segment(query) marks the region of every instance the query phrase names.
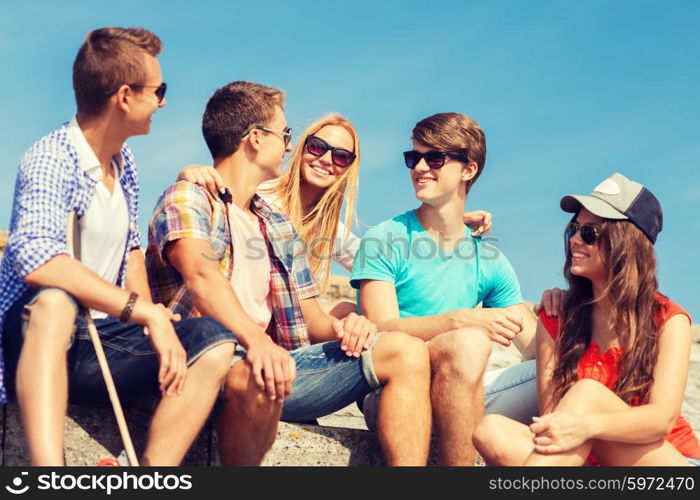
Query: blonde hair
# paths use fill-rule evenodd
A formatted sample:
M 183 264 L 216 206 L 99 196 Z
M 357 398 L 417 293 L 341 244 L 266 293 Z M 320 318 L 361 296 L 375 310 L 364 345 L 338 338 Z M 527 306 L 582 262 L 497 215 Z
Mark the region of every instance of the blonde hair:
M 354 217 L 355 203 L 357 194 L 360 159 L 360 149 L 357 133 L 351 122 L 339 114 L 332 113 L 323 117 L 309 126 L 301 135 L 290 157 L 289 166 L 276 182 L 268 191 L 275 196 L 282 210 L 289 218 L 296 230 L 307 245 L 310 264 L 314 276 L 319 277 L 319 285 L 322 292 L 328 287 L 334 243 L 337 233 L 343 204 L 345 200 L 345 212 L 344 221 L 346 228 L 346 237 L 351 228 Z M 347 167 L 342 175 L 334 184 L 327 188 L 322 197 L 308 213 L 304 213 L 301 197 L 301 168 L 306 138 L 316 133 L 324 127 L 331 125 L 344 127 L 353 137 L 355 160 Z

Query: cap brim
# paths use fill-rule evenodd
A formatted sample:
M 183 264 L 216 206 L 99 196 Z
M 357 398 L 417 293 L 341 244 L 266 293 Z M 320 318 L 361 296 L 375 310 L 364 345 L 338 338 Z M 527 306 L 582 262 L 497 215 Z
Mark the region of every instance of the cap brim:
M 596 197 L 588 195 L 567 195 L 562 198 L 560 202 L 560 206 L 563 211 L 571 213 L 577 212 L 582 206 L 593 214 L 603 218 L 622 220 L 630 219 L 628 217 L 614 208 L 606 202 Z

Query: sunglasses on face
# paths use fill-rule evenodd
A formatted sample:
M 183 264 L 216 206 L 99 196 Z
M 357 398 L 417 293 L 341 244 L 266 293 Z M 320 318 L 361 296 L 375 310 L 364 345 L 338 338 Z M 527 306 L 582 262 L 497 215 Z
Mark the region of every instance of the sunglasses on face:
M 322 139 L 313 135 L 308 135 L 305 142 L 305 147 L 308 152 L 314 156 L 318 157 L 322 157 L 327 151 L 331 150 L 331 158 L 334 165 L 345 168 L 349 166 L 355 160 L 356 156 L 355 154 L 345 149 L 333 147 Z
M 256 125 L 252 128 L 255 129 L 260 130 L 278 135 L 284 141 L 285 147 L 288 146 L 291 141 L 292 137 L 292 129 L 289 127 L 285 127 L 284 131 L 278 131 L 267 128 L 263 126 Z M 244 136 L 248 134 L 248 131 Z
M 432 169 L 438 169 L 443 167 L 447 157 L 466 163 L 470 160 L 465 156 L 456 153 L 433 150 L 427 151 L 423 153 L 414 150 L 403 152 L 406 167 L 413 170 L 423 158 L 426 164 Z
M 126 84 L 130 87 L 134 89 L 155 88 L 154 94 L 157 99 L 158 104 L 162 103 L 166 93 L 167 89 L 167 84 L 164 82 L 157 86 L 153 85 L 131 84 Z M 108 95 L 117 92 L 119 88 L 107 91 L 103 94 Z
M 594 224 L 584 224 L 582 225 L 576 222 L 569 222 L 566 228 L 565 235 L 567 242 L 578 232 L 586 245 L 592 245 L 596 243 L 597 239 L 600 235 L 598 226 Z

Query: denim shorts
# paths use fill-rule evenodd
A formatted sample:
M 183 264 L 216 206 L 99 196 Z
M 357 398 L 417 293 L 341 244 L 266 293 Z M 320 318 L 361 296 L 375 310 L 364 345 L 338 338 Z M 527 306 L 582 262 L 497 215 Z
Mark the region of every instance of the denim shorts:
M 486 414 L 500 414 L 527 425 L 532 424 L 532 416 L 539 416 L 539 403 L 536 380 L 536 361 L 533 359 L 503 368 L 487 371 L 484 375 L 484 402 Z
M 536 363 L 534 359 L 511 366 L 488 371 L 484 375 L 484 402 L 486 415 L 493 413 L 503 415 L 527 425 L 532 424 L 532 416 L 539 416 L 539 406 L 536 382 Z M 358 401 L 358 406 L 363 412 L 367 426 L 371 430 L 376 430 L 377 405 L 381 389 L 377 389 L 370 394 Z
M 122 323 L 112 318 L 94 320 L 120 399 L 124 402 L 130 402 L 145 394 L 158 394 L 158 381 L 159 361 L 148 336 L 144 335 L 143 326 L 133 323 Z M 73 403 L 107 403 L 109 399 L 84 315 L 78 315 L 70 345 L 67 352 L 69 387 L 69 400 Z M 14 394 L 14 378 L 23 342 L 23 337 L 29 317 L 30 308 L 41 294 L 48 290 L 59 290 L 67 295 L 78 312 L 78 306 L 75 299 L 62 290 L 45 287 L 28 291 L 11 306 L 5 318 L 3 328 L 3 347 L 6 365 L 6 386 Z M 220 344 L 236 341 L 233 334 L 216 321 L 209 318 L 198 318 L 179 321 L 173 325 L 176 333 L 187 354 L 187 365 L 191 365 L 208 350 Z
M 296 364 L 296 376 L 290 396 L 284 401 L 281 420 L 291 422 L 311 422 L 320 417 L 328 415 L 343 408 L 381 386 L 373 368 L 372 351 L 382 334 L 378 333 L 369 349 L 363 351 L 359 358 L 347 356 L 341 348 L 339 340 L 305 346 L 289 352 Z M 232 364 L 243 359 L 245 355 L 245 349 L 238 344 Z

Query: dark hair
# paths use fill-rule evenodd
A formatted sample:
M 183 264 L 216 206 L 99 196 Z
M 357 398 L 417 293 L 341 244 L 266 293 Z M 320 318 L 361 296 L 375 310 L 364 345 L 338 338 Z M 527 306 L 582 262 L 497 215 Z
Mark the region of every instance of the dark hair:
M 109 27 L 90 31 L 79 50 L 73 65 L 73 85 L 78 112 L 90 116 L 98 115 L 104 108 L 110 96 L 105 93 L 122 85 L 143 83 L 146 78 L 143 55 L 148 54 L 155 57 L 160 53 L 162 46 L 160 39 L 152 32 L 142 28 L 130 28 Z
M 465 115 L 458 113 L 452 112 L 448 113 L 438 113 L 423 119 L 416 124 L 412 132 L 412 139 L 434 148 L 444 151 L 449 151 L 461 154 L 477 164 L 477 173 L 467 184 L 466 190 L 467 194 L 483 170 L 486 158 L 486 141 L 484 132 L 476 121 Z
M 658 356 L 658 341 L 661 328 L 660 320 L 662 305 L 656 298 L 658 287 L 656 276 L 656 261 L 653 245 L 647 236 L 630 221 L 604 219 L 599 229 L 600 237 L 597 244 L 607 271 L 606 287 L 598 301 L 607 298 L 610 304 L 610 324 L 617 337 L 623 353 L 618 366 L 618 378 L 612 390 L 629 405 L 635 402 L 646 403 L 653 380 L 653 372 Z M 564 274 L 569 286 L 569 292 L 564 301 L 561 331 L 556 342 L 556 361 L 551 382 L 554 403 L 558 401 L 578 378 L 578 363 L 591 342 L 594 301 L 591 281 L 585 277 L 574 275 L 570 272 L 572 258 L 570 245 L 567 240 Z
M 225 158 L 231 155 L 238 149 L 243 135 L 256 125 L 266 125 L 274 116 L 275 106 L 283 107 L 284 101 L 284 95 L 281 90 L 252 82 L 236 81 L 217 89 L 208 102 L 203 116 L 202 131 L 204 138 L 212 156 L 215 159 Z

